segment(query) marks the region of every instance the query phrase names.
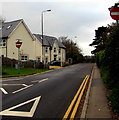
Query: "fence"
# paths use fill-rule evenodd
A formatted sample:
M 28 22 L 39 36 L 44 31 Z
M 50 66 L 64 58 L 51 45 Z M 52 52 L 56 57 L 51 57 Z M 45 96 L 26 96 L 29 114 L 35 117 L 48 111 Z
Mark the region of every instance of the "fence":
M 43 65 L 43 63 L 41 62 L 30 60 L 29 61 L 25 61 L 25 62 L 20 61 L 20 67 L 23 68 L 49 68 L 49 65 Z M 2 55 L 2 59 L 0 58 L 2 61 L 2 66 L 5 66 L 16 67 L 17 63 L 18 65 L 18 60 L 7 58 L 3 56 Z

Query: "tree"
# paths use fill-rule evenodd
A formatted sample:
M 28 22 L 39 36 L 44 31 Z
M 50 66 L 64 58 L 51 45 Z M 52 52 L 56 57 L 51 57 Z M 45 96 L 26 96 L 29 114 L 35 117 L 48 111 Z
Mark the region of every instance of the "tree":
M 108 28 L 106 27 L 105 27 L 101 26 L 103 27 L 98 27 L 97 31 L 96 29 L 95 32 L 95 39 L 93 39 L 93 42 L 88 46 L 95 46 L 93 47 L 97 48 L 90 53 L 94 54 L 100 51 L 101 49 L 102 51 L 105 47 L 106 41 L 106 37 L 108 32 Z
M 1 17 L 0 18 L 0 24 L 5 22 L 5 18 Z
M 112 108 L 113 111 L 119 114 L 119 82 L 119 24 L 112 23 L 111 25 L 108 25 L 104 31 L 100 29 L 101 30 L 96 31 L 96 38 L 90 45 L 96 47 L 96 49 L 92 52 L 94 52 L 96 56 L 96 60 L 97 64 L 100 68 L 101 72 L 101 75 L 103 79 L 106 86 L 111 90 L 108 96 L 108 98 L 111 102 Z
M 67 38 L 69 37 L 61 36 L 63 37 L 59 37 L 59 41 L 60 39 L 66 48 L 66 59 L 69 60 L 67 59 L 72 59 L 72 62 L 75 63 L 82 62 L 83 60 L 83 55 L 81 54 L 81 50 L 76 43 L 72 42 L 74 41 L 70 39 Z

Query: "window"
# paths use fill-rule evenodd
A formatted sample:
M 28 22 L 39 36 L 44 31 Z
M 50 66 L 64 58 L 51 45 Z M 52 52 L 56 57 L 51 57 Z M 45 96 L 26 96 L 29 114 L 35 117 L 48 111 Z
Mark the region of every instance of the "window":
M 48 63 L 48 57 L 46 57 L 46 61 L 44 62 Z
M 57 59 L 57 55 L 54 55 L 54 61 L 58 60 Z
M 28 60 L 28 56 L 26 55 L 22 55 L 21 57 L 21 61 L 27 61 Z
M 61 49 L 59 47 L 59 55 L 61 53 Z
M 6 39 L 1 39 L 0 42 L 0 46 L 5 47 L 6 45 Z
M 48 53 L 48 47 L 46 47 L 45 52 Z
M 54 52 L 56 52 L 56 48 L 54 48 Z
M 61 58 L 59 56 L 59 61 L 61 61 Z
M 37 58 L 37 61 L 40 62 L 40 58 Z

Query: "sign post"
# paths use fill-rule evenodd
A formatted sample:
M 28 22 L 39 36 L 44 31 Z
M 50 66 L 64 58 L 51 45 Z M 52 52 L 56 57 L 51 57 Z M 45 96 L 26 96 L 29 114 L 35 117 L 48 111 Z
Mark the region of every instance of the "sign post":
M 16 42 L 16 46 L 18 49 L 18 73 L 20 73 L 20 48 L 22 44 L 22 42 L 20 42 L 20 39 L 16 39 L 19 41 Z

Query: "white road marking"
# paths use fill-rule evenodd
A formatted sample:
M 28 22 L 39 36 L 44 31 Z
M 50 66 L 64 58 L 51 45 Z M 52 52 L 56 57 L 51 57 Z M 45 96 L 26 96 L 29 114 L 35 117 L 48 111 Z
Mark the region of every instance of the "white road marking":
M 18 86 L 20 85 L 25 86 L 29 86 L 25 84 L 0 84 L 0 85 L 5 86 Z
M 11 93 L 14 93 L 12 94 L 19 92 L 32 86 L 32 85 L 27 86 L 29 85 L 26 86 L 26 87 L 19 89 Z
M 6 80 L 2 79 L 2 82 L 7 81 L 17 81 L 22 79 L 24 78 L 19 78 L 15 79 L 4 79 Z
M 21 84 L 26 87 L 27 86 L 29 86 L 25 84 Z
M 0 88 L 1 90 L 4 94 L 8 94 L 8 93 L 4 88 Z
M 37 97 L 22 103 L 7 109 L 0 112 L 0 115 L 10 116 L 14 116 L 27 117 L 33 117 L 35 111 L 41 98 L 41 96 L 40 96 L 38 97 Z M 35 101 L 30 111 L 31 112 L 17 111 L 11 111 L 14 109 L 29 103 L 33 101 L 34 101 L 35 99 Z
M 48 80 L 48 78 L 47 78 L 40 80 L 36 80 L 30 82 L 39 82 L 40 83 L 44 81 Z

